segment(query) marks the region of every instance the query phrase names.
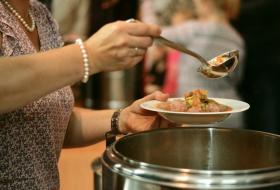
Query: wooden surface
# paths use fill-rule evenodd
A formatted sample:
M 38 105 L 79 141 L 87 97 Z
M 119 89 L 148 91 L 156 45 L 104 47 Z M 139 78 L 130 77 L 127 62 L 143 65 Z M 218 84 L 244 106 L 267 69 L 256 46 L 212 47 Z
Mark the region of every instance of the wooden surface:
M 83 148 L 71 149 L 63 149 L 60 158 L 59 163 L 59 167 L 61 187 L 60 190 L 93 190 L 93 171 L 91 167 L 92 162 L 97 158 L 104 152 L 105 148 L 105 142 L 103 141 L 99 143 L 88 147 Z

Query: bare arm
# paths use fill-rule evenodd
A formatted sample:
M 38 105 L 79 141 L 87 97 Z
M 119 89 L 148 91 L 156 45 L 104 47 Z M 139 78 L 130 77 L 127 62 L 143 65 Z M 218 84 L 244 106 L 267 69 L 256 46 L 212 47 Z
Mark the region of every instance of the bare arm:
M 74 109 L 71 116 L 66 135 L 64 143 L 64 147 L 70 147 L 85 146 L 91 144 L 93 144 L 99 141 L 104 139 L 105 135 L 106 132 L 110 130 L 111 123 L 111 117 L 114 111 L 115 110 L 98 110 L 100 111 L 80 108 L 74 108 Z
M 45 95 L 65 86 L 70 85 L 81 80 L 84 72 L 81 53 L 80 49 L 78 45 L 72 45 L 53 50 L 47 52 L 29 55 L 13 57 L 0 57 L 0 113 L 7 112 L 27 104 Z M 142 60 L 147 48 L 152 44 L 152 40 L 151 36 L 159 35 L 160 31 L 159 27 L 138 23 L 133 24 L 120 21 L 106 25 L 85 42 L 85 46 L 89 55 L 90 63 L 90 74 L 94 74 L 99 72 L 126 69 L 132 67 Z M 136 46 L 139 50 L 135 51 Z
M 9 111 L 33 101 L 55 90 L 74 83 L 80 80 L 83 76 L 83 68 L 80 50 L 77 45 L 73 45 L 50 51 L 43 53 L 14 57 L 6 57 L 0 58 L 0 113 Z
M 79 108 L 75 108 L 72 113 L 69 125 L 68 126 L 64 143 L 64 147 L 73 147 L 84 146 L 95 143 L 105 138 L 105 133 L 110 130 L 111 122 L 111 118 L 114 110 L 108 110 L 96 111 Z M 156 92 L 136 101 L 131 105 L 125 108 L 120 114 L 119 125 L 119 129 L 122 133 L 133 132 L 138 132 L 143 131 L 168 125 L 170 124 L 163 119 L 154 112 L 147 111 L 140 108 L 140 104 L 144 102 L 149 100 L 156 99 L 162 101 L 166 100 L 169 96 L 160 92 Z

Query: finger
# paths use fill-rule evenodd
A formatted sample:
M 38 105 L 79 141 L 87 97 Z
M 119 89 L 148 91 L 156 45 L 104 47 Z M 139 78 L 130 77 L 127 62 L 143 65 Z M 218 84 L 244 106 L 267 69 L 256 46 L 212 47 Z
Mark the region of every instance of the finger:
M 142 59 L 146 52 L 146 49 L 138 48 L 139 47 L 135 47 L 133 48 L 128 48 L 128 52 L 127 52 L 126 56 L 133 57 L 143 56 L 142 57 Z
M 156 129 L 161 127 L 161 117 L 160 116 L 156 116 L 156 118 L 154 122 L 150 127 L 150 129 Z
M 176 124 L 169 121 L 162 117 L 161 116 L 160 128 L 172 128 L 176 127 Z
M 156 25 L 151 24 L 147 24 L 140 22 L 135 22 L 131 23 L 123 22 L 127 31 L 130 35 L 143 36 L 154 36 L 152 37 L 159 36 L 161 32 L 161 31 L 160 27 Z
M 144 56 L 136 56 L 132 57 L 129 57 L 125 59 L 125 63 L 126 65 L 125 69 L 128 69 L 133 67 L 137 64 L 142 60 L 143 60 Z
M 143 37 L 128 35 L 128 43 L 130 47 L 148 48 L 149 47 L 153 44 L 153 39 L 150 37 Z
M 155 115 L 156 113 L 152 111 L 145 110 L 140 107 L 141 104 L 147 101 L 152 100 L 166 101 L 168 99 L 169 95 L 170 94 L 163 93 L 159 91 L 157 91 L 153 93 L 148 95 L 143 98 L 138 100 L 134 103 L 136 106 L 135 110 L 136 109 L 139 112 L 144 113 L 148 115 Z
M 153 99 L 161 101 L 166 101 L 168 99 L 169 95 L 169 94 L 164 93 L 160 91 L 156 91 L 156 92 L 151 93 L 153 94 L 148 95 L 142 99 L 144 99 L 144 101 L 153 100 Z
M 169 95 L 165 93 L 159 92 L 161 91 L 157 91 L 153 93 L 148 95 L 143 98 L 138 100 L 140 103 L 143 103 L 150 100 L 154 100 L 165 101 L 168 99 Z
M 144 54 L 145 56 L 147 50 L 145 49 L 135 47 L 131 48 L 123 47 L 125 48 L 119 48 L 112 53 L 111 55 L 116 58 L 123 62 L 123 61 L 128 62 L 132 62 L 136 56 L 138 61 L 138 57 L 142 59 L 141 60 L 144 58 Z

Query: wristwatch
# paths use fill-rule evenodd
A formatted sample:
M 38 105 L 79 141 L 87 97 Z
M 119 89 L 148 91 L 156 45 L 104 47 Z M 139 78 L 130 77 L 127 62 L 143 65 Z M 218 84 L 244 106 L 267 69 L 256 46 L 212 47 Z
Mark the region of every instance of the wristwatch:
M 123 109 L 119 109 L 115 111 L 112 116 L 111 121 L 111 132 L 114 134 L 119 135 L 117 134 L 122 134 L 119 130 L 119 117 L 122 110 Z
M 115 111 L 112 116 L 111 121 L 111 129 L 108 133 L 107 131 L 105 135 L 106 141 L 106 147 L 110 146 L 110 145 L 116 141 L 116 136 L 122 133 L 119 130 L 119 120 L 120 112 L 123 110 L 119 109 Z

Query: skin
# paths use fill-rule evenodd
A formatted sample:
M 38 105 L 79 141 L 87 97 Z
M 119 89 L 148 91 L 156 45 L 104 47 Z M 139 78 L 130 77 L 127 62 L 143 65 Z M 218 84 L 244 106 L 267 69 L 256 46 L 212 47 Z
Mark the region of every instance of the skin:
M 224 12 L 220 10 L 218 10 L 215 6 L 212 1 L 214 0 L 194 0 L 194 4 L 197 12 L 198 18 L 199 20 L 204 21 L 213 21 L 223 23 L 227 23 L 227 19 Z
M 83 67 L 80 49 L 78 45 L 69 45 L 64 47 L 42 53 L 13 57 L 0 57 L 0 113 L 7 113 L 36 100 L 52 92 L 65 86 L 74 84 L 83 78 Z M 141 61 L 148 47 L 152 45 L 153 41 L 152 37 L 160 35 L 160 30 L 158 26 L 144 24 L 140 22 L 134 23 L 129 23 L 122 21 L 118 21 L 106 25 L 84 42 L 90 61 L 90 75 L 101 72 L 118 70 L 131 68 Z M 103 110 L 99 111 L 80 108 L 75 107 L 72 112 L 65 139 L 65 146 L 69 147 L 89 145 L 103 139 L 105 132 L 110 131 L 111 116 L 115 110 Z M 137 132 L 157 128 L 162 122 L 160 117 L 153 112 L 149 112 L 140 108 L 140 104 L 149 100 L 156 99 L 164 101 L 169 96 L 160 92 L 156 92 L 134 102 L 134 103 L 123 110 L 120 115 L 120 131 L 125 133 L 128 132 Z M 9 0 L 9 3 L 15 8 L 28 24 L 32 23 L 28 15 L 29 0 Z M 25 31 L 30 40 L 36 49 L 39 50 L 40 44 L 37 30 L 33 32 Z M 0 46 L 1 48 L 2 36 L 0 32 Z M 139 50 L 135 51 L 136 46 Z
M 234 19 L 238 15 L 238 11 L 240 7 L 240 1 L 238 0 L 227 0 L 226 6 L 224 9 L 220 8 L 215 5 L 215 0 L 193 0 L 198 16 L 198 18 L 203 21 L 208 21 L 210 20 L 222 23 L 227 24 L 230 19 Z

